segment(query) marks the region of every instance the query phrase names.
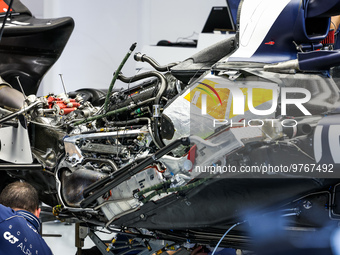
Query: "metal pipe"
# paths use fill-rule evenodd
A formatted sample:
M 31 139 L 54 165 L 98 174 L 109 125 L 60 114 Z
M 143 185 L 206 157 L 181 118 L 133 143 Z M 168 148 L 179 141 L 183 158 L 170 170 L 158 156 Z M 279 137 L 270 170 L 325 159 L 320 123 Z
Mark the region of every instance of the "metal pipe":
M 43 168 L 44 167 L 40 164 L 0 164 L 0 171 L 7 170 L 37 170 L 41 171 Z
M 40 101 L 37 101 L 32 104 L 26 107 L 21 108 L 20 110 L 11 114 L 7 115 L 1 119 L 0 120 L 0 124 L 6 122 L 6 121 L 14 118 L 25 112 L 26 112 L 37 106 L 37 105 L 41 103 Z
M 140 122 L 141 121 L 147 121 L 148 123 L 148 129 L 152 139 L 155 144 L 159 149 L 163 147 L 162 144 L 164 143 L 159 144 L 159 143 L 158 139 L 157 141 L 153 134 L 151 124 L 151 119 L 146 117 L 141 117 L 136 119 L 124 121 L 113 121 L 108 123 L 119 126 L 121 125 L 125 125 L 136 124 Z
M 100 115 L 96 115 L 91 117 L 80 120 L 74 123 L 74 127 L 75 126 L 92 121 L 103 118 L 109 116 L 129 110 L 133 109 L 137 107 L 150 102 L 156 100 L 156 97 L 152 97 L 154 98 L 151 98 L 141 102 L 137 102 L 136 104 L 132 104 L 128 106 L 117 109 Z
M 146 62 L 148 63 L 158 71 L 159 71 L 163 72 L 168 71 L 174 66 L 181 62 L 177 62 L 171 63 L 170 64 L 162 66 L 155 60 L 153 58 L 146 56 L 146 55 L 139 52 L 134 55 L 134 59 L 139 62 Z

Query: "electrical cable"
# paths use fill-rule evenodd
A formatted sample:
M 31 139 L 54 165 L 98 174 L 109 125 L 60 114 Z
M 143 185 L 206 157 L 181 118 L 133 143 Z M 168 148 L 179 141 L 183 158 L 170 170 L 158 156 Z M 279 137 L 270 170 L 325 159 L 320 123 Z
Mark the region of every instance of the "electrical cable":
M 239 222 L 231 226 L 225 233 L 221 238 L 215 247 L 211 255 L 214 255 L 216 251 L 220 244 L 228 233 L 234 228 L 239 225 L 244 223 L 248 221 L 247 220 L 243 220 L 245 221 Z M 287 211 L 294 211 L 291 213 L 287 213 L 280 216 L 283 217 L 296 216 L 300 214 L 295 210 L 297 209 L 285 209 L 287 210 L 282 210 L 282 212 Z
M 243 222 L 239 222 L 230 227 L 225 233 L 219 241 L 213 251 L 211 255 L 214 255 L 217 249 L 222 241 L 225 237 L 232 229 L 241 224 L 247 221 L 241 221 Z
M 286 142 L 282 141 L 277 141 L 278 144 L 281 144 L 290 145 L 294 147 L 299 151 L 297 152 L 300 152 L 307 157 L 312 160 L 315 161 L 315 159 L 306 152 L 303 150 L 297 145 L 289 141 Z

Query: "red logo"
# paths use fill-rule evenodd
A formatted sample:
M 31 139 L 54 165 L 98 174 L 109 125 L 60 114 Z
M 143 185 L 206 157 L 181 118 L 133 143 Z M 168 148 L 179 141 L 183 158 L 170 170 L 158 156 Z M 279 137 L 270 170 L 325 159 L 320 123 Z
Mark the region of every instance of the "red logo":
M 4 13 L 7 12 L 8 8 L 8 5 L 3 1 L 5 0 L 0 0 L 0 13 Z M 12 12 L 12 9 L 11 10 Z

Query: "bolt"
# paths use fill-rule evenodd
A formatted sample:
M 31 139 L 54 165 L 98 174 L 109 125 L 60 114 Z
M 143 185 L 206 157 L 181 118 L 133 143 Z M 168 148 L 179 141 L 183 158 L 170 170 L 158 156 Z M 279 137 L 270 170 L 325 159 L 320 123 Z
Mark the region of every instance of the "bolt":
M 307 209 L 307 210 L 312 208 L 312 202 L 308 201 L 304 201 L 303 204 L 304 208 Z

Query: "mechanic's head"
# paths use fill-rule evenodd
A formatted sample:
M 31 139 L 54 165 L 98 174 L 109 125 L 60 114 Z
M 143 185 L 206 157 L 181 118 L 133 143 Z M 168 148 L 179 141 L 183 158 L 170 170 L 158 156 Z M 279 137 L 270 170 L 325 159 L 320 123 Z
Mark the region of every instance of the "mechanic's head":
M 35 188 L 30 184 L 26 182 L 21 182 L 17 181 L 19 182 L 14 182 L 6 186 L 3 190 L 0 195 L 0 203 L 15 210 L 25 210 L 35 214 L 38 218 L 40 213 L 39 202 L 38 194 Z

